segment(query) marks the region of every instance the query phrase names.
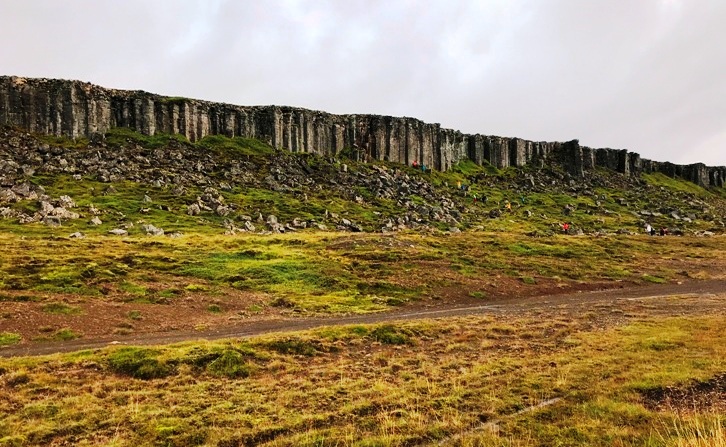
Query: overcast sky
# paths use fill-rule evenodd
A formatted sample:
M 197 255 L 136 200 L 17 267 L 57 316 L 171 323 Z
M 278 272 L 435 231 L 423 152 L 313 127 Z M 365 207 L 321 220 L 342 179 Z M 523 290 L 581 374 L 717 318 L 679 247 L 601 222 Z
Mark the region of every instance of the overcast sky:
M 291 105 L 337 113 L 368 113 L 413 117 L 470 133 L 520 137 L 532 140 L 563 141 L 578 138 L 583 146 L 625 148 L 655 160 L 726 165 L 726 0 L 482 0 L 478 1 L 396 0 L 224 0 L 192 1 L 0 0 L 0 74 L 82 80 L 105 86 L 247 105 Z

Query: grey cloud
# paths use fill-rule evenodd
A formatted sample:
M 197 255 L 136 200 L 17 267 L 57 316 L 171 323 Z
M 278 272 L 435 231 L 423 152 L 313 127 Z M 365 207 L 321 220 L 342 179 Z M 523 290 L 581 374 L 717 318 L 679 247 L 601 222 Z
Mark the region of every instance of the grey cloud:
M 287 0 L 149 1 L 101 2 L 82 0 L 65 2 L 0 0 L 0 38 L 9 43 L 0 49 L 3 74 L 81 79 L 110 87 L 138 89 L 232 103 L 293 105 L 339 113 L 373 113 L 411 116 L 465 131 L 521 137 L 537 140 L 568 140 L 574 138 L 589 146 L 627 148 L 649 158 L 686 163 L 698 161 L 726 165 L 726 76 L 726 53 L 719 48 L 726 39 L 726 3 L 719 0 L 591 0 L 541 0 L 441 1 Z

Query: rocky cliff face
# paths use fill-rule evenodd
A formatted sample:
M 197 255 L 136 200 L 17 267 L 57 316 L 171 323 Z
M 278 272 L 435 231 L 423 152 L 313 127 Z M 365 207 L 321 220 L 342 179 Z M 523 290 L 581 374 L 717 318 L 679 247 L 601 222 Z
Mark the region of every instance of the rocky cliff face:
M 574 176 L 581 176 L 596 167 L 603 167 L 628 175 L 644 172 L 661 172 L 672 177 L 678 176 L 703 186 L 723 186 L 726 179 L 726 167 L 708 167 L 702 164 L 678 165 L 641 159 L 639 155 L 626 150 L 598 149 L 580 146 L 577 140 L 566 142 L 536 142 L 516 138 L 466 134 L 412 118 L 371 115 L 335 115 L 323 112 L 291 107 L 267 106 L 239 106 L 182 98 L 165 97 L 144 92 L 108 89 L 77 81 L 38 79 L 2 76 L 0 80 L 0 125 L 7 125 L 37 133 L 67 136 L 73 138 L 103 133 L 114 127 L 125 127 L 150 135 L 158 133 L 181 134 L 194 142 L 208 135 L 243 136 L 265 141 L 277 148 L 293 151 L 332 155 L 345 151 L 362 161 L 385 160 L 407 164 L 417 161 L 437 170 L 446 170 L 461 160 L 469 159 L 479 164 L 487 162 L 499 168 L 532 164 L 559 163 Z

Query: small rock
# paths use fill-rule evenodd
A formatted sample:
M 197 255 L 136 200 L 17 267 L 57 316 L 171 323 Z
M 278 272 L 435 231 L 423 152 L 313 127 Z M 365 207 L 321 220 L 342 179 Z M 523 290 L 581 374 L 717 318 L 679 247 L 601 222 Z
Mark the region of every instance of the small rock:
M 164 235 L 164 230 L 160 228 L 158 228 L 151 224 L 144 224 L 143 226 L 142 224 L 142 229 L 147 235 L 160 236 Z
M 90 220 L 90 224 L 97 226 L 102 224 L 102 223 L 101 219 L 96 216 Z
M 119 236 L 123 236 L 128 235 L 128 232 L 126 230 L 118 228 L 117 228 L 109 231 L 109 234 L 111 234 Z
M 195 216 L 200 214 L 201 210 L 198 204 L 192 204 L 187 207 L 187 214 L 191 216 Z
M 60 226 L 61 224 L 61 218 L 58 216 L 45 216 L 43 219 L 43 223 L 48 226 L 55 227 Z
M 71 234 L 70 233 L 69 238 L 82 238 L 86 237 L 80 232 L 75 232 Z

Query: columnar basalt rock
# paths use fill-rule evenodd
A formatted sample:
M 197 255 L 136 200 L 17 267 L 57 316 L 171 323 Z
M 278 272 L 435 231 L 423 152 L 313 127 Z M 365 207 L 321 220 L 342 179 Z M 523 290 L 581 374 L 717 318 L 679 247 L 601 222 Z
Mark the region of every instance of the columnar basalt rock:
M 361 161 L 386 160 L 410 165 L 414 161 L 436 170 L 447 170 L 460 161 L 469 159 L 478 164 L 489 163 L 498 168 L 533 164 L 558 163 L 573 176 L 582 176 L 599 166 L 628 175 L 636 175 L 642 172 L 661 172 L 667 175 L 682 177 L 703 186 L 723 186 L 726 181 L 726 167 L 708 167 L 699 163 L 685 166 L 641 159 L 639 155 L 626 150 L 596 149 L 581 146 L 577 140 L 566 142 L 537 142 L 516 138 L 466 134 L 412 118 L 371 115 L 339 115 L 293 107 L 265 106 L 239 106 L 182 98 L 165 97 L 144 92 L 108 89 L 77 81 L 25 78 L 0 75 L 0 123 L 36 133 L 72 137 L 92 137 L 115 127 L 126 127 L 150 136 L 159 133 L 180 134 L 194 142 L 210 135 L 240 136 L 259 139 L 280 149 L 329 155 L 345 152 Z

